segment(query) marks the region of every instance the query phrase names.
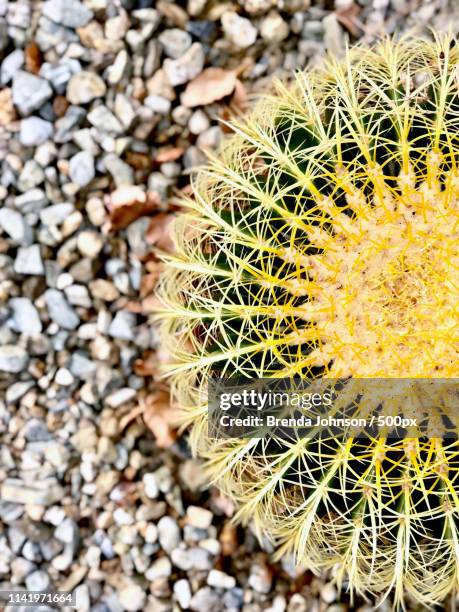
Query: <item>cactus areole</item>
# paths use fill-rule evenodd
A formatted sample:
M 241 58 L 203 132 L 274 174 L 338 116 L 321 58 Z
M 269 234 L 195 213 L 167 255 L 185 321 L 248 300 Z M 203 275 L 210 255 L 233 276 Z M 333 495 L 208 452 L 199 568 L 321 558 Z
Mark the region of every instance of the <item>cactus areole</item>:
M 214 439 L 207 434 L 207 383 L 212 376 L 259 378 L 285 377 L 372 378 L 459 378 L 459 52 L 451 37 L 437 36 L 434 41 L 405 38 L 399 41 L 383 40 L 371 49 L 355 48 L 343 60 L 329 59 L 324 66 L 297 75 L 294 85 L 277 84 L 274 95 L 266 95 L 246 117 L 233 123 L 234 134 L 195 179 L 193 192 L 177 217 L 174 230 L 175 252 L 168 258 L 159 289 L 162 305 L 156 315 L 170 360 L 166 368 L 195 452 L 207 461 L 210 480 L 236 501 L 239 521 L 252 522 L 256 530 L 275 543 L 278 555 L 293 554 L 298 564 L 317 572 L 328 570 L 347 591 L 383 597 L 390 592 L 397 605 L 412 598 L 426 607 L 442 601 L 459 586 L 459 446 L 456 440 L 427 437 L 391 441 L 381 436 L 358 439 L 325 436 L 316 440 Z

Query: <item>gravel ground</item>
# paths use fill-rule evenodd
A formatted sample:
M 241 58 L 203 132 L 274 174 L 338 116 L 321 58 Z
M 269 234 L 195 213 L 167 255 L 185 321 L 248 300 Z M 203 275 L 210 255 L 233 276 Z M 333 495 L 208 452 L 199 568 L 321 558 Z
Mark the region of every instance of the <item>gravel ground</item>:
M 459 28 L 458 0 L 246 0 L 177 2 L 142 0 L 63 0 L 0 2 L 0 364 L 0 588 L 77 590 L 78 611 L 196 611 L 293 612 L 373 610 L 372 602 L 351 607 L 347 598 L 339 596 L 331 583 L 295 568 L 289 558 L 275 565 L 268 545 L 261 545 L 249 529 L 232 527 L 233 504 L 213 490 L 205 490 L 202 466 L 190 457 L 185 438 L 178 438 L 172 427 L 167 390 L 157 379 L 161 356 L 148 317 L 160 264 L 152 252 L 154 246 L 168 250 L 167 227 L 174 210 L 170 197 L 175 190 L 187 189 L 190 174 L 222 140 L 221 120 L 246 109 L 249 94 L 262 90 L 272 77 L 320 61 L 326 50 L 342 53 L 347 41 L 371 42 L 383 31 Z

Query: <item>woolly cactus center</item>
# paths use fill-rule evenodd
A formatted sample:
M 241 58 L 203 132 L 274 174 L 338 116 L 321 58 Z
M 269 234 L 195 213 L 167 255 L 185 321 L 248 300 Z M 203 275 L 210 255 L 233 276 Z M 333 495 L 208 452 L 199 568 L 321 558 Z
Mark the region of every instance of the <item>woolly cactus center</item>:
M 354 204 L 355 215 L 351 219 L 339 213 L 333 215 L 334 236 L 321 255 L 316 257 L 315 279 L 322 288 L 315 297 L 317 325 L 322 341 L 321 348 L 316 351 L 322 364 L 332 361 L 328 375 L 334 377 L 361 376 L 392 376 L 453 377 L 459 374 L 459 314 L 458 305 L 459 283 L 459 205 L 451 187 L 423 183 L 422 188 L 409 190 L 400 199 L 386 192 L 383 205 L 357 207 L 358 193 L 347 199 Z

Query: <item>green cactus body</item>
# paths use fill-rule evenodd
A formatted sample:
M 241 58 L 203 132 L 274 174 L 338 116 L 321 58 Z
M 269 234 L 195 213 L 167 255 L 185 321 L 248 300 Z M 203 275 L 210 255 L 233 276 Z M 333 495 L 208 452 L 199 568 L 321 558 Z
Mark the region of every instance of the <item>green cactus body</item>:
M 443 600 L 458 584 L 459 563 L 458 498 L 459 444 L 431 438 L 403 440 L 301 439 L 289 444 L 280 440 L 215 440 L 207 438 L 207 382 L 210 375 L 258 377 L 459 377 L 459 128 L 458 51 L 448 37 L 429 42 L 406 38 L 396 43 L 386 39 L 373 49 L 356 48 L 342 61 L 330 59 L 324 67 L 299 75 L 293 88 L 277 84 L 276 93 L 263 99 L 248 117 L 233 124 L 234 134 L 195 181 L 194 189 L 175 225 L 176 254 L 169 256 L 159 291 L 163 306 L 158 310 L 162 341 L 172 356 L 167 368 L 184 423 L 190 424 L 193 450 L 207 460 L 210 479 L 237 502 L 239 521 L 250 521 L 277 545 L 279 555 L 292 552 L 299 563 L 318 571 L 332 568 L 351 590 L 380 596 L 392 591 L 398 604 L 407 594 L 427 607 Z

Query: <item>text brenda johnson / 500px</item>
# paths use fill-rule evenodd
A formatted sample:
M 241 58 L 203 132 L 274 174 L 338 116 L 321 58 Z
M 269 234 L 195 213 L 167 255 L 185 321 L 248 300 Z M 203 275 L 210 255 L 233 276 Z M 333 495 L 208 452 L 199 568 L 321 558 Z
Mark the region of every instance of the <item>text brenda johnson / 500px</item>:
M 457 409 L 459 397 L 459 379 L 258 379 L 254 380 L 214 379 L 210 382 L 208 395 L 209 417 L 209 435 L 214 438 L 261 438 L 265 437 L 284 438 L 342 436 L 356 438 L 379 436 L 390 439 L 413 438 L 424 436 L 450 438 L 457 436 L 459 429 L 459 415 Z

